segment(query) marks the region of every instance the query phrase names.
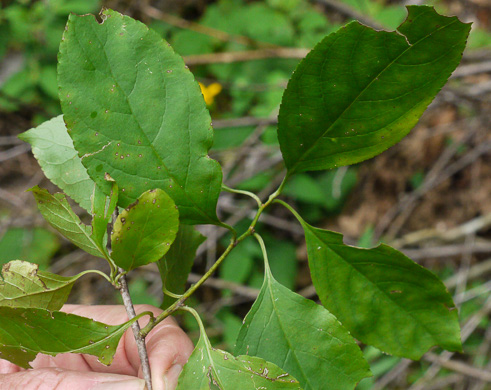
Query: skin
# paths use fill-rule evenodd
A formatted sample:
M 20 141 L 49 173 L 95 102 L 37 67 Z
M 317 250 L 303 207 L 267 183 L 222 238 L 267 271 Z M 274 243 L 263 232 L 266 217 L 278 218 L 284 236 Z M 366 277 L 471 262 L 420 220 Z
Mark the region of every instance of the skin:
M 112 389 L 125 390 L 145 390 L 145 384 L 142 377 L 136 345 L 131 329 L 128 329 L 122 337 L 117 349 L 113 363 L 109 366 L 105 366 L 98 362 L 96 356 L 76 354 L 61 354 L 54 357 L 39 354 L 31 364 L 32 369 L 25 370 L 7 361 L 0 359 L 0 382 L 2 390 L 108 390 Z M 190 339 L 172 318 L 168 318 L 153 329 L 146 338 L 147 350 L 151 367 L 153 390 L 174 390 L 177 384 L 177 378 L 194 347 Z M 91 318 L 112 325 L 120 324 L 128 320 L 125 310 L 123 306 L 99 306 L 65 305 L 61 311 Z M 163 311 L 155 307 L 148 305 L 136 305 L 135 309 L 137 314 L 144 311 L 151 311 L 156 316 Z M 148 320 L 144 317 L 139 321 L 140 326 L 144 326 Z

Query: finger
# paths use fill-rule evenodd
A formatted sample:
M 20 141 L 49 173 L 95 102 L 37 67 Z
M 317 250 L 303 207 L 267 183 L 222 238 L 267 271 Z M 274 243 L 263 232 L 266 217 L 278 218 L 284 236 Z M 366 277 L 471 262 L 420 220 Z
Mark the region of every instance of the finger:
M 97 357 L 89 355 L 78 355 L 84 362 L 91 371 L 137 376 L 139 367 L 139 360 L 132 330 L 128 329 L 120 340 L 116 350 L 113 362 L 110 366 L 106 366 L 99 362 Z M 73 314 L 86 317 L 111 325 L 118 325 L 128 321 L 128 317 L 124 307 L 121 305 L 104 305 L 96 306 L 74 305 L 65 305 L 61 311 Z M 150 311 L 157 316 L 162 310 L 149 305 L 141 305 L 143 309 L 137 312 Z M 67 368 L 61 356 L 50 359 L 55 361 L 55 364 L 59 367 Z M 139 321 L 141 325 L 146 324 L 149 320 L 143 319 Z M 127 343 L 130 343 L 130 348 L 127 348 Z
M 20 368 L 12 363 L 6 360 L 2 359 L 0 359 L 0 374 L 5 374 L 14 373 L 20 371 Z
M 99 362 L 97 357 L 88 355 L 66 353 L 53 356 L 38 354 L 36 358 L 30 365 L 34 368 L 38 368 L 55 367 L 67 370 L 86 371 L 92 371 L 135 376 L 136 377 L 138 373 L 138 369 L 128 361 L 125 348 L 125 341 L 128 335 L 133 337 L 131 330 L 123 336 L 116 350 L 113 362 L 110 366 L 106 366 Z M 98 306 L 70 305 L 65 305 L 61 310 L 65 312 L 93 319 L 111 325 L 118 325 L 128 320 L 124 307 L 118 305 Z M 158 311 L 160 309 L 152 308 Z
M 146 338 L 147 348 L 151 369 L 153 386 L 154 390 L 173 390 L 177 385 L 177 378 L 192 352 L 195 347 L 189 338 L 182 329 L 175 325 L 174 321 L 164 321 L 152 330 Z M 137 376 L 142 377 L 141 368 Z
M 38 369 L 21 371 L 14 373 L 0 375 L 0 381 L 2 390 L 83 390 L 142 390 L 146 387 L 144 380 L 129 376 L 88 372 L 83 373 L 75 371 L 69 371 L 56 368 L 45 368 L 43 369 Z
M 147 350 L 151 367 L 154 390 L 167 390 L 175 388 L 180 370 L 187 361 L 194 347 L 191 341 L 185 333 L 176 323 L 174 319 L 169 317 L 155 327 L 146 338 Z M 140 361 L 132 330 L 127 330 L 117 349 L 113 365 L 107 367 L 98 362 L 96 357 L 85 355 L 85 361 L 93 371 L 117 373 L 142 377 Z M 90 306 L 66 305 L 63 310 L 74 314 L 86 316 L 109 324 L 120 324 L 128 320 L 125 310 L 122 306 Z M 156 316 L 163 311 L 150 305 L 136 305 L 135 309 L 137 313 L 151 311 Z M 144 326 L 149 320 L 142 320 L 139 325 Z

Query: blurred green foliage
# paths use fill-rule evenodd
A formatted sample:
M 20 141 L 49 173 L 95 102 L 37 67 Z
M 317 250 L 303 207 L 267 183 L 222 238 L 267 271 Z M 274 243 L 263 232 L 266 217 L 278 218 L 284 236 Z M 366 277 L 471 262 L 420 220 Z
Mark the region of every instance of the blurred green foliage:
M 47 270 L 51 259 L 60 247 L 58 236 L 48 230 L 41 228 L 28 229 L 26 228 L 9 228 L 0 239 L 0 265 L 5 264 L 12 260 L 23 260 L 32 262 L 38 264 L 41 270 Z
M 57 0 L 39 1 L 17 0 L 0 9 L 0 56 L 5 61 L 14 54 L 20 55 L 20 64 L 0 87 L 0 109 L 10 111 L 16 111 L 21 103 L 41 107 L 48 115 L 56 115 L 60 113 L 56 75 L 56 57 L 67 17 L 70 12 L 81 14 L 93 12 L 97 13 L 100 7 L 100 0 Z

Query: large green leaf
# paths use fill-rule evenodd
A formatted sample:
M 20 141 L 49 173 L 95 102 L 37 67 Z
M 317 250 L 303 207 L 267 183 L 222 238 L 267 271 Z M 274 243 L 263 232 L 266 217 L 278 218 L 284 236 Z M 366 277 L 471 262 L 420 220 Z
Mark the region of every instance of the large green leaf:
M 2 274 L 0 277 L 0 306 L 32 308 L 39 308 L 52 311 L 60 309 L 66 301 L 74 283 L 82 274 L 71 277 L 64 277 L 51 273 L 38 270 L 38 265 L 29 262 L 18 260 L 14 260 L 4 265 L 2 269 Z
M 275 280 L 266 263 L 266 272 L 264 282 L 258 297 L 245 319 L 237 340 L 235 353 L 261 357 L 276 364 L 294 376 L 305 390 L 315 390 L 325 388 L 328 383 L 329 390 L 353 389 L 360 380 L 371 375 L 368 365 L 355 341 L 334 316 L 321 306 L 310 300 L 306 299 L 286 288 Z
M 92 228 L 82 223 L 79 218 L 72 210 L 64 194 L 58 193 L 51 195 L 48 191 L 37 186 L 31 189 L 35 197 L 40 212 L 50 225 L 73 243 L 90 254 L 100 257 L 105 258 L 105 253 L 101 251 L 92 237 Z
M 212 348 L 206 334 L 202 331 L 200 339 L 179 377 L 177 390 L 204 390 L 208 389 L 219 390 L 249 390 L 266 389 L 270 390 L 281 389 L 301 389 L 297 380 L 277 366 L 258 357 L 244 355 L 236 357 L 224 351 Z
M 423 112 L 447 80 L 460 61 L 471 25 L 462 23 L 455 17 L 448 18 L 438 14 L 431 6 L 408 6 L 408 19 L 394 32 L 376 31 L 354 21 L 322 40 L 299 65 L 292 77 L 284 94 L 279 114 L 278 135 L 283 156 L 289 174 L 303 171 L 327 169 L 357 163 L 379 154 L 402 139 L 414 126 Z
M 207 156 L 213 140 L 211 121 L 198 85 L 182 60 L 157 33 L 131 18 L 110 10 L 103 10 L 104 23 L 99 24 L 93 16 L 70 15 L 59 51 L 58 79 L 62 109 L 69 133 L 88 173 L 98 184 L 103 183 L 106 172 L 119 184 L 119 206 L 126 207 L 137 199 L 144 191 L 155 188 L 165 189 L 178 205 L 182 223 L 219 223 L 216 214 L 216 205 L 221 186 L 221 170 L 219 164 Z
M 56 311 L 50 311 L 42 309 L 24 308 L 0 307 L 0 358 L 7 360 L 23 368 L 30 368 L 29 362 L 39 353 L 55 356 L 60 353 L 80 353 L 98 356 L 100 362 L 106 365 L 110 365 L 120 339 L 127 328 L 141 316 L 135 318 L 121 325 L 111 326 L 88 318 Z
M 46 176 L 48 178 L 87 211 L 91 212 L 91 203 L 90 198 L 94 187 L 94 183 L 87 173 L 86 169 L 82 164 L 76 150 L 74 149 L 72 140 L 68 134 L 62 115 L 45 122 L 36 128 L 29 130 L 20 135 L 19 138 L 31 144 L 33 153 Z
M 162 189 L 154 189 L 144 193 L 131 205 L 120 214 L 114 224 L 111 237 L 112 249 L 111 256 L 118 266 L 128 271 L 143 265 L 158 261 L 169 249 L 175 238 L 179 227 L 179 214 L 173 201 Z
M 397 250 L 383 244 L 373 249 L 364 249 L 345 245 L 341 234 L 313 227 L 301 220 L 305 233 L 310 268 L 313 282 L 320 299 L 326 308 L 336 315 L 346 328 L 350 330 L 356 338 L 367 344 L 373 345 L 384 352 L 417 360 L 431 347 L 436 345 L 451 351 L 461 351 L 460 331 L 457 311 L 450 295 L 443 284 L 434 274 L 417 264 Z
M 163 285 L 167 291 L 176 294 L 183 294 L 188 276 L 190 272 L 196 256 L 196 252 L 198 248 L 206 239 L 200 232 L 196 231 L 194 227 L 187 225 L 180 225 L 175 239 L 165 257 L 157 262 Z M 165 309 L 171 305 L 176 299 L 164 294 L 164 299 L 161 308 Z

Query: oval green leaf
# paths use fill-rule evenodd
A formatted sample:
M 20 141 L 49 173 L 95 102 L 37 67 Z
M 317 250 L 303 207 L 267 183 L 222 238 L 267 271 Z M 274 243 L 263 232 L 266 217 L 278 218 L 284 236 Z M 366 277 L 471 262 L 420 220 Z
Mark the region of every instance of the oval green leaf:
M 51 195 L 48 191 L 37 186 L 29 190 L 34 194 L 39 210 L 48 223 L 73 243 L 90 254 L 99 257 L 106 258 L 105 251 L 92 239 L 92 228 L 82 223 L 79 218 L 72 210 L 64 194 L 58 193 Z
M 321 306 L 293 292 L 276 281 L 273 277 L 266 263 L 266 273 L 264 282 L 259 295 L 245 319 L 237 340 L 235 353 L 261 357 L 276 364 L 294 376 L 305 390 L 315 390 L 325 388 L 327 383 L 330 390 L 342 390 L 353 389 L 360 380 L 371 375 L 368 364 L 364 359 L 361 350 L 349 333 L 330 312 Z
M 400 252 L 384 244 L 372 249 L 364 249 L 345 245 L 341 234 L 313 227 L 301 220 L 306 238 L 309 264 L 313 282 L 319 297 L 324 306 L 339 318 L 343 324 L 356 338 L 365 343 L 376 347 L 386 353 L 417 360 L 433 346 L 439 346 L 450 351 L 461 351 L 460 330 L 457 311 L 450 295 L 441 281 L 432 273 L 414 262 Z
M 69 133 L 90 177 L 99 184 L 104 183 L 104 174 L 108 173 L 119 185 L 119 206 L 126 207 L 133 202 L 145 191 L 155 188 L 165 189 L 179 208 L 182 222 L 190 224 L 203 223 L 218 224 L 216 206 L 221 187 L 221 168 L 217 162 L 209 158 L 207 154 L 213 142 L 211 120 L 198 85 L 182 60 L 158 34 L 131 18 L 107 9 L 102 12 L 103 23 L 99 24 L 93 16 L 70 15 L 59 51 L 58 79 L 62 109 Z
M 394 32 L 377 31 L 355 22 L 351 23 L 325 38 L 314 48 L 298 66 L 285 91 L 279 113 L 278 134 L 281 149 L 289 175 L 297 172 L 326 169 L 357 163 L 377 155 L 401 140 L 414 127 L 422 113 L 445 83 L 460 61 L 471 25 L 462 23 L 455 17 L 443 17 L 430 6 L 409 6 L 407 20 Z
M 68 134 L 62 115 L 61 115 L 43 123 L 42 124 L 19 135 L 20 139 L 31 144 L 33 153 L 46 176 L 48 178 L 87 211 L 91 212 L 91 205 L 90 198 L 95 184 L 88 174 L 86 169 L 82 164 L 76 150 L 74 149 L 72 140 Z
M 61 353 L 78 353 L 96 355 L 101 363 L 107 365 L 111 364 L 118 344 L 121 337 L 128 327 L 141 316 L 141 315 L 121 325 L 111 326 L 88 318 L 56 311 L 52 312 L 44 309 L 0 307 L 0 358 L 7 360 L 23 368 L 30 368 L 29 363 L 40 353 L 54 356 Z
M 146 192 L 139 197 L 136 202 L 131 205 L 120 214 L 114 224 L 111 237 L 112 249 L 111 257 L 117 265 L 127 271 L 157 261 L 165 255 L 175 239 L 179 226 L 179 214 L 172 198 L 160 189 L 154 189 Z
M 206 334 L 202 334 L 200 339 L 179 377 L 177 390 L 206 390 L 210 389 L 231 390 L 251 390 L 266 389 L 270 390 L 283 389 L 292 389 L 301 390 L 298 381 L 293 377 L 274 364 L 253 356 L 234 356 L 224 351 L 212 348 Z
M 26 261 L 14 260 L 4 265 L 2 269 L 2 274 L 0 277 L 0 306 L 32 308 L 39 308 L 52 311 L 60 309 L 66 301 L 74 283 L 82 274 L 71 277 L 65 277 L 51 273 L 39 270 L 38 265 Z

